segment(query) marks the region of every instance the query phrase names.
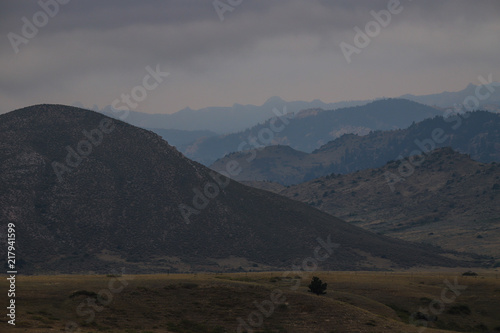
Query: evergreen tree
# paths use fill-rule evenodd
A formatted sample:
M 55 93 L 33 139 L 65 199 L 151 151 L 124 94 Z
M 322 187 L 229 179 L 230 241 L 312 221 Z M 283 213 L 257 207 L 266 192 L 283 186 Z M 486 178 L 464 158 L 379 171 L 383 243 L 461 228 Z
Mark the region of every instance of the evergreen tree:
M 323 283 L 322 280 L 317 277 L 313 277 L 312 281 L 311 282 L 308 287 L 309 288 L 309 292 L 312 292 L 318 295 L 326 294 L 325 290 L 327 289 L 327 283 Z

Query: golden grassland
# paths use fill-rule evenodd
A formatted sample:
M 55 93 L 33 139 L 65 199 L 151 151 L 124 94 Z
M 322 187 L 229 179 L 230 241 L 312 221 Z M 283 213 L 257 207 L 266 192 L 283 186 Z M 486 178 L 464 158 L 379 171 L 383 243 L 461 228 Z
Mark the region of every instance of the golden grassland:
M 209 274 L 105 275 L 16 276 L 16 326 L 8 325 L 6 314 L 8 284 L 5 278 L 0 281 L 0 289 L 3 296 L 0 302 L 5 313 L 0 320 L 0 332 L 64 332 L 66 325 L 73 323 L 76 332 L 178 332 L 182 333 L 199 332 L 237 332 L 238 318 L 259 327 L 248 326 L 255 332 L 328 332 L 489 332 L 500 331 L 500 274 L 493 270 L 476 270 L 479 276 L 462 276 L 463 270 L 455 271 L 450 269 L 433 271 L 377 272 L 309 272 L 301 281 L 296 271 L 284 277 L 282 272 Z M 327 295 L 318 296 L 308 292 L 307 286 L 313 274 L 328 283 Z M 427 328 L 410 325 L 412 314 L 419 311 L 431 314 L 430 308 L 434 309 L 436 318 L 429 322 L 425 321 Z M 461 287 L 458 296 L 448 288 L 456 282 Z

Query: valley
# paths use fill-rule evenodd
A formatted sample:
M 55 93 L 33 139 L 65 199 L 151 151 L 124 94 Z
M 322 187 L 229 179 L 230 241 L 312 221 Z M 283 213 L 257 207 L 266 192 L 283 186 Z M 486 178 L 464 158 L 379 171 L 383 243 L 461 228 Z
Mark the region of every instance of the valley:
M 500 1 L 445 0 L 433 1 L 366 0 L 248 1 L 239 0 L 95 1 L 40 0 L 36 1 L 3 1 L 0 12 L 0 181 L 0 308 L 0 333 L 500 333 L 500 74 L 498 70 Z

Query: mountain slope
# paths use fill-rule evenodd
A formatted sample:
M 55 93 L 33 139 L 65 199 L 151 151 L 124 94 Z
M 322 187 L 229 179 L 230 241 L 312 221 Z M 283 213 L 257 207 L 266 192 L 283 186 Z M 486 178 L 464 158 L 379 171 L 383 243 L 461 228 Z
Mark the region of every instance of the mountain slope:
M 393 161 L 380 168 L 368 169 L 345 175 L 331 175 L 287 188 L 272 187 L 269 183 L 250 182 L 251 186 L 263 187 L 294 199 L 305 202 L 331 214 L 366 229 L 402 239 L 419 242 L 424 242 L 450 249 L 470 252 L 499 257 L 500 225 L 500 164 L 494 163 L 486 164 L 474 161 L 466 155 L 455 152 L 449 148 L 440 148 L 427 155 L 421 155 L 413 160 L 419 163 L 407 169 L 408 162 Z M 389 185 L 388 179 L 396 179 L 400 180 Z
M 218 135 L 215 132 L 199 130 L 195 131 L 178 130 L 174 129 L 152 128 L 146 128 L 146 129 L 154 132 L 162 137 L 166 141 L 171 145 L 178 149 L 200 139 L 214 136 Z
M 272 119 L 239 133 L 201 140 L 182 151 L 186 156 L 207 165 L 229 153 L 259 147 L 279 144 L 286 145 L 305 152 L 311 152 L 322 145 L 346 133 L 366 134 L 374 130 L 387 130 L 407 127 L 413 122 L 443 114 L 442 112 L 434 108 L 406 100 L 396 99 L 388 99 L 375 101 L 365 105 L 325 111 L 320 109 L 306 110 L 300 112 L 294 117 L 282 117 L 278 120 Z
M 231 177 L 236 180 L 243 179 L 249 179 L 259 181 L 263 181 L 271 179 L 280 183 L 285 184 L 293 183 L 296 179 L 304 177 L 304 173 L 314 166 L 314 162 L 307 159 L 309 154 L 294 149 L 288 146 L 282 145 L 276 145 L 261 149 L 238 153 L 233 153 L 228 155 L 211 166 L 212 169 L 221 172 L 225 171 L 234 160 L 238 163 L 238 174 L 235 174 Z M 261 172 L 266 169 L 269 172 Z
M 494 161 L 500 162 L 500 115 L 482 111 L 478 111 L 459 116 L 455 116 L 448 118 L 437 117 L 414 124 L 405 129 L 389 131 L 376 131 L 364 136 L 346 134 L 324 145 L 310 154 L 296 158 L 293 153 L 281 154 L 279 150 L 275 150 L 274 154 L 268 153 L 269 147 L 251 152 L 242 152 L 231 155 L 217 161 L 210 167 L 216 171 L 221 170 L 229 163 L 237 163 L 242 166 L 242 171 L 233 178 L 240 181 L 267 180 L 287 185 L 296 184 L 332 173 L 348 173 L 363 169 L 382 166 L 389 161 L 441 147 L 449 146 L 458 151 L 469 154 L 473 159 L 486 163 Z M 265 157 L 263 162 L 259 156 Z
M 223 270 L 217 262 L 223 259 L 238 259 L 244 267 L 288 268 L 310 256 L 318 245 L 317 237 L 331 237 L 331 241 L 341 245 L 321 266 L 326 269 L 351 269 L 374 267 L 373 258 L 385 257 L 388 266 L 401 267 L 416 265 L 456 265 L 455 261 L 439 256 L 439 251 L 374 234 L 349 224 L 308 206 L 268 192 L 255 189 L 228 180 L 212 172 L 207 168 L 186 158 L 157 135 L 91 111 L 60 105 L 35 105 L 0 116 L 0 222 L 4 229 L 8 222 L 16 225 L 19 267 L 24 273 L 61 272 L 108 272 L 113 266 L 125 267 L 131 272 L 186 271 L 193 270 Z M 184 219 L 180 204 L 197 207 L 199 211 Z M 7 237 L 2 237 L 1 255 L 6 255 L 4 243 Z M 200 191 L 212 199 L 202 199 Z

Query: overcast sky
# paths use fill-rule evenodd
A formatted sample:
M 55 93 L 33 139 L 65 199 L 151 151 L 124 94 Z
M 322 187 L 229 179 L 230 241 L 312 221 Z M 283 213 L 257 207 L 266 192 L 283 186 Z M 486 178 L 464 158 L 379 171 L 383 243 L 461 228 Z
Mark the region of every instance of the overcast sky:
M 277 95 L 286 100 L 307 100 L 320 99 L 326 102 L 384 97 L 395 97 L 406 93 L 421 94 L 461 90 L 469 83 L 479 84 L 477 77 L 492 74 L 494 81 L 500 81 L 500 1 L 440 0 L 402 0 L 399 6 L 393 5 L 390 21 L 385 27 L 372 23 L 370 43 L 351 54 L 349 64 L 340 47 L 341 42 L 354 46 L 355 26 L 364 31 L 367 23 L 374 20 L 371 11 L 387 10 L 390 1 L 252 0 L 223 0 L 218 13 L 212 0 L 129 1 L 125 0 L 90 1 L 73 0 L 59 7 L 56 14 L 46 15 L 37 1 L 2 1 L 0 5 L 0 112 L 41 103 L 72 104 L 79 101 L 89 108 L 95 104 L 101 108 L 133 90 L 139 98 L 148 67 L 169 73 L 155 89 L 153 79 L 148 79 L 147 97 L 137 103 L 134 110 L 151 113 L 173 113 L 185 107 L 196 109 L 208 106 L 229 106 L 234 103 L 262 105 L 269 97 Z M 33 23 L 39 26 L 36 34 L 27 27 Z M 40 0 L 51 4 L 56 0 Z

